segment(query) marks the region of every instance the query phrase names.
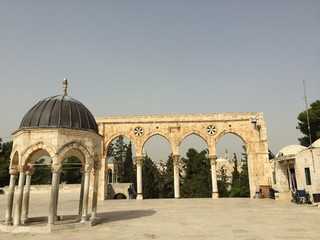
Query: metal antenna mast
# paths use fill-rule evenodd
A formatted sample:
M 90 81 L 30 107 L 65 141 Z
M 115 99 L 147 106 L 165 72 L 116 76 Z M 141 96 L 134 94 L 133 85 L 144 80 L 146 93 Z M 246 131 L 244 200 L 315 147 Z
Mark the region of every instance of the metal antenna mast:
M 306 91 L 305 80 L 303 80 L 304 90 L 304 96 L 306 108 L 307 123 L 308 129 L 309 140 L 310 144 L 310 148 L 312 159 L 314 172 L 315 172 L 314 159 L 312 148 L 313 148 L 312 144 L 311 133 L 310 124 L 308 111 L 308 107 L 307 96 Z

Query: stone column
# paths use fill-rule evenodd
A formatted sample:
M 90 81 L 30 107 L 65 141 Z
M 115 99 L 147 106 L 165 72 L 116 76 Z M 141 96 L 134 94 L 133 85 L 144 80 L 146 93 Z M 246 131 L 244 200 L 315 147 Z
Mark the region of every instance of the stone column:
M 23 225 L 28 219 L 29 203 L 30 194 L 31 178 L 34 172 L 34 168 L 29 168 L 27 172 L 26 173 L 26 181 L 24 189 L 23 205 L 22 208 L 22 221 Z
M 88 209 L 89 191 L 90 172 L 90 170 L 86 169 L 85 173 L 84 184 L 83 202 L 82 215 L 81 222 L 83 222 L 87 221 Z
M 14 224 L 14 226 L 22 225 L 21 224 L 21 214 L 22 206 L 23 194 L 25 179 L 26 174 L 24 168 L 22 168 L 20 169 L 19 178 L 19 182 L 18 187 L 17 198 L 15 204 Z
M 59 183 L 59 176 L 61 168 L 61 166 L 62 165 L 58 164 L 54 166 L 52 166 L 52 178 L 51 193 L 50 204 L 49 208 L 48 225 L 51 225 L 55 223 L 56 217 L 55 215 L 57 211 L 56 212 L 57 202 L 58 193 Z
M 56 200 L 54 208 L 54 214 L 55 220 L 58 220 L 57 212 L 58 206 L 59 197 L 60 183 L 60 176 L 61 174 L 59 170 L 58 174 L 57 179 L 58 177 L 57 181 L 58 187 L 57 186 Z
M 111 176 L 111 183 L 114 183 L 114 173 L 112 169 Z
M 98 182 L 100 191 L 98 193 L 98 199 L 101 200 L 105 200 L 107 193 L 107 185 L 111 179 L 109 181 L 108 170 L 108 166 L 107 162 L 106 157 L 102 157 L 100 162 L 101 166 L 100 167 L 99 180 Z M 103 156 L 103 152 L 102 155 L 100 156 Z
M 173 156 L 174 173 L 174 194 L 175 198 L 180 198 L 180 179 L 179 172 L 180 174 L 179 161 L 179 155 L 173 155 L 172 158 Z
M 212 156 L 209 156 L 209 157 L 211 164 L 211 169 L 212 185 L 212 198 L 219 198 L 217 182 L 216 164 L 216 162 L 217 156 L 215 155 Z
M 142 156 L 138 156 L 136 157 L 137 173 L 137 195 L 136 199 L 138 200 L 142 200 L 143 199 L 142 186 Z
M 80 194 L 79 202 L 78 217 L 79 222 L 81 220 L 82 212 L 83 202 L 84 186 L 85 172 L 82 168 L 81 170 L 82 175 L 81 179 Z
M 96 219 L 97 211 L 97 205 L 98 189 L 99 174 L 99 170 L 95 168 L 93 173 L 94 177 L 93 193 L 92 202 L 92 212 L 90 220 L 91 220 L 91 221 Z
M 8 225 L 12 225 L 12 218 L 13 204 L 15 187 L 18 171 L 16 170 L 10 170 L 10 178 L 9 191 L 7 197 L 7 206 L 5 220 L 5 224 Z

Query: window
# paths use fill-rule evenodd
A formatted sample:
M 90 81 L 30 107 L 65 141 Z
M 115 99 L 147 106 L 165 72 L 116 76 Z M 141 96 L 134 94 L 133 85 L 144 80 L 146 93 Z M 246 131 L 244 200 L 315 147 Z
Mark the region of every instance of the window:
M 306 185 L 311 185 L 311 181 L 310 168 L 305 168 L 305 173 L 306 181 Z

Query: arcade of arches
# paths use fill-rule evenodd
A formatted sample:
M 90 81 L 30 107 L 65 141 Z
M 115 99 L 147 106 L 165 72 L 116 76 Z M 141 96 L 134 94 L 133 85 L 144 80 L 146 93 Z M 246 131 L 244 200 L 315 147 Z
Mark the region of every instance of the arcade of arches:
M 216 145 L 220 138 L 226 134 L 231 133 L 239 136 L 246 146 L 247 153 L 250 193 L 252 198 L 258 186 L 263 185 L 268 185 L 271 173 L 268 157 L 268 148 L 265 122 L 262 113 L 232 113 L 210 114 L 162 115 L 105 117 L 94 117 L 88 109 L 80 102 L 67 95 L 68 82 L 66 78 L 63 82 L 63 94 L 46 98 L 34 105 L 26 114 L 22 120 L 19 129 L 13 133 L 13 146 L 10 163 L 10 183 L 7 198 L 7 204 L 5 220 L 5 225 L 11 225 L 18 226 L 32 220 L 28 218 L 29 208 L 29 201 L 31 178 L 35 170 L 35 164 L 41 157 L 47 157 L 51 159 L 51 192 L 48 207 L 48 215 L 46 219 L 50 230 L 58 218 L 57 213 L 59 193 L 60 174 L 64 161 L 71 157 L 76 157 L 81 161 L 82 165 L 81 169 L 82 177 L 80 188 L 79 207 L 76 220 L 81 222 L 95 224 L 97 208 L 97 199 L 104 200 L 106 196 L 107 185 L 106 149 L 113 140 L 121 135 L 127 137 L 131 142 L 135 150 L 137 171 L 137 199 L 143 199 L 142 184 L 142 172 L 143 150 L 145 143 L 152 137 L 156 135 L 163 136 L 170 143 L 174 161 L 174 198 L 180 198 L 179 171 L 180 145 L 183 140 L 191 135 L 196 135 L 202 138 L 208 146 L 209 156 L 211 163 L 212 191 L 212 198 L 218 198 L 216 167 Z M 88 201 L 91 193 L 92 206 L 90 219 L 88 215 Z M 18 186 L 15 185 L 18 178 Z
M 269 185 L 271 170 L 269 165 L 267 139 L 265 123 L 262 113 L 222 113 L 220 114 L 196 114 L 174 115 L 157 115 L 135 116 L 105 117 L 95 117 L 98 126 L 99 132 L 104 138 L 101 156 L 106 156 L 106 149 L 111 142 L 120 135 L 124 136 L 130 140 L 135 149 L 137 170 L 137 199 L 143 199 L 142 184 L 142 166 L 144 145 L 152 136 L 159 135 L 167 139 L 171 146 L 174 162 L 174 192 L 175 198 L 180 198 L 179 179 L 179 171 L 180 145 L 182 141 L 190 135 L 194 134 L 202 138 L 206 143 L 208 147 L 211 164 L 212 190 L 212 198 L 218 198 L 216 167 L 216 161 L 217 157 L 216 150 L 216 145 L 220 138 L 228 133 L 232 133 L 240 137 L 247 147 L 248 166 L 250 189 L 251 196 L 253 196 L 258 186 L 263 185 Z M 106 161 L 101 161 L 99 187 L 99 199 L 105 199 L 106 193 L 105 181 Z
M 76 129 L 58 128 L 24 127 L 22 121 L 22 126 L 17 132 L 13 133 L 14 141 L 13 151 L 11 156 L 10 171 L 11 176 L 8 196 L 6 216 L 6 224 L 20 225 L 28 220 L 28 205 L 30 190 L 31 177 L 34 171 L 34 164 L 41 156 L 47 156 L 51 158 L 52 184 L 51 197 L 49 205 L 48 226 L 52 226 L 56 222 L 59 190 L 59 176 L 63 162 L 71 156 L 77 157 L 82 163 L 82 178 L 78 218 L 83 222 L 88 221 L 88 200 L 90 193 L 89 187 L 93 186 L 91 220 L 95 221 L 97 208 L 97 199 L 104 200 L 106 196 L 107 184 L 106 174 L 107 169 L 105 156 L 108 145 L 116 138 L 121 135 L 127 137 L 135 148 L 137 171 L 137 199 L 143 199 L 142 184 L 142 166 L 144 145 L 151 137 L 159 135 L 167 139 L 171 146 L 174 159 L 174 198 L 180 198 L 179 171 L 180 143 L 190 135 L 196 135 L 202 138 L 208 147 L 211 164 L 212 190 L 212 198 L 218 198 L 216 167 L 216 145 L 220 138 L 226 134 L 231 133 L 240 137 L 246 145 L 247 152 L 250 192 L 252 198 L 258 186 L 269 184 L 270 172 L 270 167 L 268 159 L 268 150 L 265 123 L 262 113 L 224 113 L 222 114 L 203 114 L 169 115 L 132 116 L 110 117 L 95 117 L 96 129 L 92 131 Z M 15 204 L 15 213 L 12 212 L 15 184 L 18 174 L 19 178 Z

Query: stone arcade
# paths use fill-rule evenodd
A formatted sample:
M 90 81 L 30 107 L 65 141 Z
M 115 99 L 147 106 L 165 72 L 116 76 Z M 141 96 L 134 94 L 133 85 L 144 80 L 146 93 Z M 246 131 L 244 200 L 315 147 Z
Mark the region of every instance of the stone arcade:
M 108 146 L 114 139 L 121 135 L 129 138 L 136 151 L 135 159 L 137 164 L 137 199 L 143 199 L 142 184 L 142 175 L 143 147 L 147 140 L 155 135 L 160 135 L 167 139 L 171 145 L 174 161 L 174 192 L 175 198 L 180 198 L 179 179 L 179 158 L 180 154 L 179 147 L 181 142 L 187 137 L 192 134 L 198 135 L 207 143 L 211 162 L 212 192 L 212 198 L 218 198 L 216 167 L 216 144 L 223 135 L 231 133 L 240 137 L 247 147 L 250 190 L 252 198 L 259 185 L 270 185 L 270 169 L 268 157 L 268 148 L 265 122 L 262 113 L 232 113 L 210 114 L 160 115 L 132 116 L 106 117 L 93 117 L 89 110 L 80 102 L 68 96 L 67 91 L 68 80 L 64 79 L 64 94 L 47 98 L 41 101 L 28 111 L 22 120 L 19 129 L 13 133 L 13 147 L 10 165 L 10 183 L 7 195 L 7 204 L 5 221 L 1 226 L 7 231 L 12 231 L 12 228 L 25 227 L 33 220 L 28 218 L 31 177 L 34 172 L 34 164 L 40 158 L 46 156 L 51 159 L 51 168 L 52 176 L 51 193 L 48 206 L 47 224 L 44 231 L 51 231 L 57 228 L 55 222 L 60 220 L 57 214 L 59 191 L 59 180 L 62 163 L 71 156 L 77 157 L 82 163 L 82 178 L 79 199 L 79 211 L 75 214 L 77 221 L 71 227 L 95 224 L 97 209 L 97 199 L 104 200 L 106 196 L 106 154 Z M 88 198 L 92 198 L 91 216 L 88 215 Z M 92 191 L 92 196 L 90 196 L 90 186 Z M 17 187 L 14 186 L 19 178 Z
M 253 196 L 260 185 L 270 185 L 270 179 L 271 169 L 269 164 L 267 140 L 264 118 L 262 113 L 223 113 L 219 114 L 196 114 L 174 115 L 156 115 L 134 116 L 104 117 L 95 117 L 99 129 L 99 133 L 104 136 L 103 148 L 101 156 L 106 156 L 106 151 L 109 145 L 113 140 L 121 135 L 127 137 L 135 148 L 137 168 L 137 199 L 143 199 L 142 186 L 142 173 L 141 166 L 143 158 L 143 148 L 148 139 L 156 135 L 160 135 L 167 139 L 171 146 L 174 160 L 174 192 L 175 198 L 180 198 L 179 179 L 179 158 L 180 154 L 179 147 L 181 142 L 190 135 L 194 134 L 202 138 L 208 146 L 209 156 L 211 163 L 212 189 L 212 198 L 218 198 L 216 170 L 216 144 L 221 137 L 227 133 L 231 133 L 240 137 L 247 147 L 250 189 L 251 198 Z M 99 194 L 100 199 L 104 199 L 106 194 L 105 179 L 100 179 Z M 100 176 L 105 176 L 106 160 L 100 162 L 102 166 Z

